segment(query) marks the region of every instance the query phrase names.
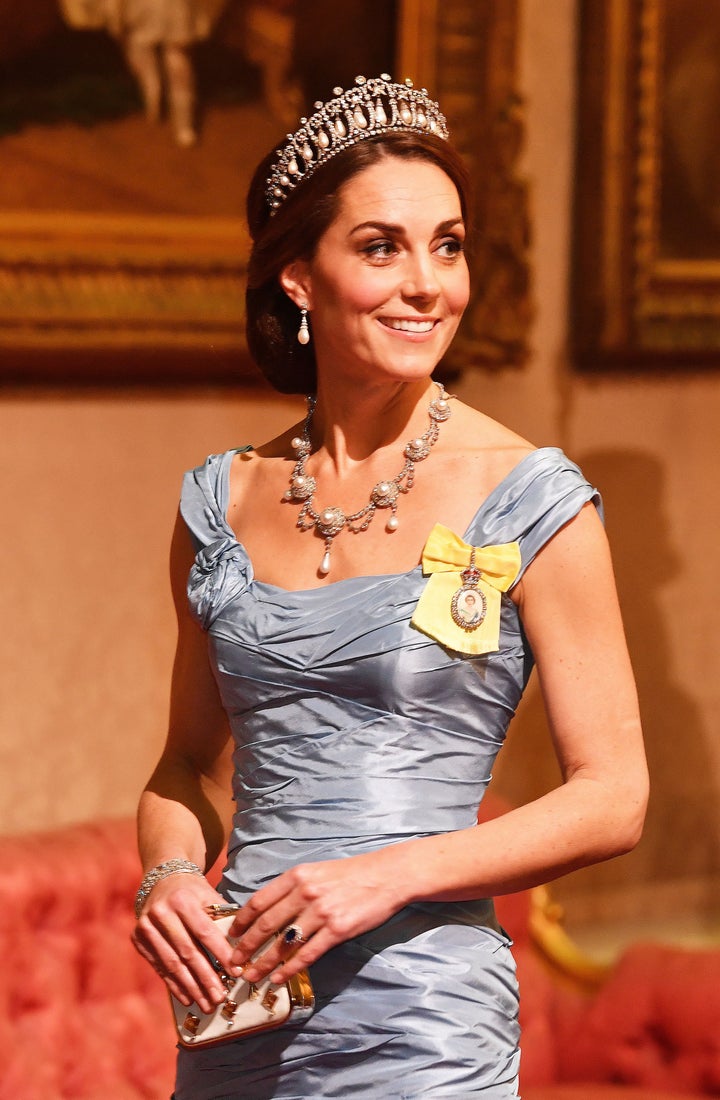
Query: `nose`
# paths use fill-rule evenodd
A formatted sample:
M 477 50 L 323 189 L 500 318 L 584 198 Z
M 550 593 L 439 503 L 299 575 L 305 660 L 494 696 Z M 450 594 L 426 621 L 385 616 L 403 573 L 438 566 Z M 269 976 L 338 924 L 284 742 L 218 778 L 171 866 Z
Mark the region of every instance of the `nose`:
M 427 253 L 410 253 L 407 258 L 407 264 L 403 286 L 403 295 L 406 299 L 428 301 L 433 301 L 439 296 L 440 290 L 439 282 L 432 256 Z

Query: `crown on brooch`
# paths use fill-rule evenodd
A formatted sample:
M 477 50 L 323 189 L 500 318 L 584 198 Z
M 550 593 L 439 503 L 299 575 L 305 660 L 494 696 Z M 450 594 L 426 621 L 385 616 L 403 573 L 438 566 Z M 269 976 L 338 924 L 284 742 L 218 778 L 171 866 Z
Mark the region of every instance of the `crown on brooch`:
M 376 78 L 356 77 L 354 86 L 347 90 L 337 87 L 333 89 L 333 98 L 324 103 L 318 101 L 314 104 L 315 114 L 300 120 L 300 128 L 293 134 L 287 134 L 287 144 L 276 152 L 278 158 L 267 180 L 266 196 L 272 215 L 301 181 L 310 177 L 317 167 L 347 148 L 361 141 L 382 133 L 405 131 L 434 135 L 446 141 L 449 135 L 446 119 L 437 103 L 429 97 L 426 89 L 416 89 L 408 78 L 403 84 L 393 83 L 388 73 Z

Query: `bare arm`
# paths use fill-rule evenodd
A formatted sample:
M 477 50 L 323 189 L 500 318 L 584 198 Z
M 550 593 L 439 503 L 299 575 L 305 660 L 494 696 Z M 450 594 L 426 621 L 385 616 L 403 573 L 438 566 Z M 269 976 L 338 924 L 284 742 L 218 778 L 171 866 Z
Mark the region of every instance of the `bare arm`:
M 231 762 L 229 757 L 230 739 L 228 725 L 208 659 L 206 634 L 189 614 L 186 591 L 187 576 L 194 557 L 189 536 L 182 519 L 178 516 L 171 547 L 171 581 L 178 623 L 178 639 L 173 670 L 168 738 L 161 757 L 142 795 L 138 815 L 140 853 L 146 869 L 174 856 L 186 858 L 206 868 L 212 866 L 227 838 L 231 808 Z
M 194 554 L 184 522 L 178 517 L 171 547 L 171 578 L 178 623 L 178 641 L 173 672 L 168 737 L 161 757 L 141 797 L 138 813 L 138 830 L 141 859 L 146 870 L 172 858 L 186 859 L 206 870 L 211 867 L 225 845 L 232 813 L 230 732 L 208 659 L 206 635 L 189 614 L 185 585 Z M 222 996 L 222 987 L 197 945 L 200 940 L 228 962 L 227 948 L 204 911 L 204 905 L 222 900 L 203 878 L 187 875 L 173 875 L 160 881 L 149 895 L 134 934 L 134 944 L 166 980 L 171 990 L 187 1002 L 194 998 L 209 1009 L 208 999 L 217 1000 Z
M 390 846 L 378 852 L 328 863 L 303 865 L 288 872 L 252 896 L 236 925 L 244 934 L 235 959 L 242 963 L 272 931 L 296 920 L 311 939 L 274 973 L 282 978 L 307 965 L 337 943 L 373 927 L 413 900 L 459 900 L 521 890 L 584 865 L 630 850 L 640 837 L 647 796 L 647 776 L 634 683 L 622 628 L 606 539 L 594 507 L 588 506 L 547 544 L 526 572 L 516 595 L 535 658 L 563 780 L 562 786 L 533 802 L 474 828 Z M 282 955 L 278 949 L 267 954 L 267 962 L 246 972 L 251 979 L 276 967 Z
M 464 867 L 488 894 L 516 891 L 630 850 L 640 838 L 647 800 L 647 774 L 635 687 L 619 611 L 606 539 L 594 507 L 588 506 L 546 546 L 526 572 L 517 596 L 527 636 L 533 649 L 550 728 L 564 783 L 538 800 L 476 828 L 478 852 L 474 864 Z M 457 865 L 457 881 L 434 893 L 434 897 L 464 897 L 461 865 Z

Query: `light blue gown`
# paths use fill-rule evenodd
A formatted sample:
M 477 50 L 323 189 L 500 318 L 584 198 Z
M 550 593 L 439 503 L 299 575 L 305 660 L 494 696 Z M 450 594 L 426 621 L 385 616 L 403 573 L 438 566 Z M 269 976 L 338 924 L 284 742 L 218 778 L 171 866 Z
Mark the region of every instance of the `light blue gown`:
M 185 477 L 180 507 L 198 553 L 187 584 L 191 609 L 209 635 L 211 661 L 235 741 L 234 794 L 237 806 L 220 893 L 238 901 L 295 863 L 348 857 L 396 842 L 472 827 L 495 760 L 534 663 L 514 602 L 502 596 L 500 651 L 475 658 L 451 652 L 409 624 L 426 581 L 419 566 L 404 574 L 358 577 L 295 593 L 254 579 L 252 563 L 226 521 L 232 452 L 214 456 Z M 332 950 L 311 968 L 318 1008 L 307 1022 L 200 1051 L 179 1051 L 176 1100 L 314 1100 L 318 1098 L 397 1100 L 433 1097 L 503 1100 L 517 1095 L 518 1053 L 517 990 L 509 939 L 496 922 L 492 901 L 413 904 L 376 929 Z M 526 456 L 481 505 L 462 539 L 477 546 L 519 541 L 523 571 L 546 542 L 596 494 L 576 467 L 556 448 L 544 448 Z

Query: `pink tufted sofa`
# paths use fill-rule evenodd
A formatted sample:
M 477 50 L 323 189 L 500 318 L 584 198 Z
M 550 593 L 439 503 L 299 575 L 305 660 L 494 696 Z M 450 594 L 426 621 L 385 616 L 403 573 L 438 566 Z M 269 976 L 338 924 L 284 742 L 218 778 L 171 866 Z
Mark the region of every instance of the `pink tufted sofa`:
M 174 1060 L 174 1047 L 166 992 L 148 965 L 137 955 L 128 938 L 134 922 L 132 904 L 140 873 L 132 820 L 88 823 L 42 834 L 0 839 L 0 993 L 5 1036 L 0 1057 L 0 1096 L 5 1100 L 168 1100 Z
M 29 836 L 0 838 L 0 1004 L 4 1026 L 0 1070 L 0 1099 L 14 1100 L 168 1100 L 174 1063 L 174 1040 L 165 988 L 129 944 L 133 897 L 140 875 L 132 820 L 87 823 Z M 523 1054 L 522 1093 L 524 1100 L 667 1100 L 671 1097 L 720 1096 L 720 952 L 694 952 L 646 944 L 630 949 L 598 991 L 588 995 L 558 977 L 531 937 L 531 896 L 525 893 L 498 900 L 499 916 L 515 939 L 522 994 Z
M 555 962 L 530 934 L 532 919 L 528 910 L 521 916 L 529 895 L 517 895 L 497 899 L 498 916 L 514 937 L 521 993 L 522 1056 L 521 1081 L 523 1100 L 662 1100 L 683 1097 L 720 1096 L 720 950 L 692 950 L 660 944 L 638 943 L 627 949 L 599 987 L 590 989 L 557 970 Z

